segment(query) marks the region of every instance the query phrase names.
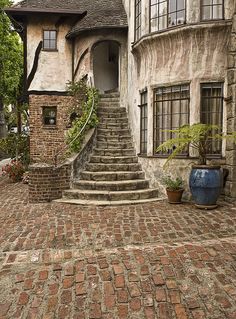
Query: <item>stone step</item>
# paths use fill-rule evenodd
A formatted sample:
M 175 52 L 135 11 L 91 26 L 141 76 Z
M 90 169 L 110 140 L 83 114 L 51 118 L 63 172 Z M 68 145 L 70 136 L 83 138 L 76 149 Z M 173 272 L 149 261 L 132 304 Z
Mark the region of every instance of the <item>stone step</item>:
M 128 171 L 130 172 L 139 171 L 141 170 L 141 166 L 139 163 L 125 164 L 112 164 L 94 163 L 87 163 L 85 167 L 87 171 L 97 172 L 100 171 L 107 171 L 105 172 L 114 171 Z
M 108 201 L 114 201 L 133 200 L 148 199 L 156 197 L 158 197 L 158 190 L 156 189 L 144 189 L 140 190 L 124 191 L 109 191 L 87 190 L 83 190 L 71 189 L 63 192 L 63 197 L 69 199 L 91 200 Z
M 128 123 L 118 123 L 100 122 L 97 127 L 99 128 L 97 129 L 129 129 L 129 127 Z
M 120 135 L 112 136 L 102 134 L 98 134 L 100 135 L 97 135 L 97 141 L 114 142 L 120 143 L 121 142 L 132 142 L 132 139 L 130 135 L 124 135 L 118 136 Z
M 105 97 L 101 97 L 99 102 L 101 103 L 106 102 L 108 103 L 113 102 L 120 103 L 120 97 L 116 96 L 112 97 L 108 96 L 103 96 Z
M 112 98 L 116 97 L 119 98 L 120 97 L 120 93 L 118 92 L 113 92 L 111 93 L 106 93 L 100 94 L 100 99 L 107 98 L 111 98 L 112 96 Z
M 109 138 L 107 142 L 97 142 L 97 148 L 108 149 L 115 149 L 119 148 L 128 149 L 133 148 L 133 143 L 131 142 L 120 142 L 119 144 L 116 142 L 111 142 L 110 143 Z
M 94 151 L 94 155 L 107 156 L 113 156 L 111 157 L 118 156 L 131 156 L 136 155 L 134 150 L 133 148 L 131 149 L 105 149 L 95 148 Z
M 130 134 L 131 134 L 130 129 L 125 128 L 125 129 L 114 128 L 110 129 L 104 129 L 98 128 L 97 131 L 97 135 L 98 135 L 102 134 L 100 135 L 113 136 L 124 136 L 122 135 L 126 136 Z
M 128 125 L 128 119 L 126 115 L 125 117 L 117 118 L 113 118 L 103 117 L 99 119 L 99 123 L 102 124 L 122 124 L 127 123 Z
M 151 203 L 164 200 L 164 198 L 155 198 L 157 197 L 153 198 L 138 200 L 130 200 L 114 201 L 110 201 L 92 200 L 88 200 L 70 199 L 64 198 L 56 200 L 54 200 L 54 202 L 66 204 L 70 205 L 87 206 L 100 206 L 104 207 L 109 206 L 125 206 L 145 204 Z
M 98 109 L 105 107 L 110 107 L 108 108 L 113 107 L 120 107 L 120 102 L 118 101 L 109 101 L 111 102 L 104 100 L 103 101 L 99 101 L 98 105 Z
M 121 106 L 115 107 L 108 107 L 100 106 L 99 104 L 98 110 L 98 114 L 101 113 L 121 113 L 126 114 L 126 108 L 124 107 L 119 107 Z
M 118 163 L 120 164 L 125 163 L 129 164 L 130 163 L 138 163 L 138 158 L 134 156 L 132 157 L 127 156 L 115 157 L 97 156 L 91 156 L 90 161 L 90 163 L 102 163 L 106 164 L 113 163 Z
M 74 183 L 74 189 L 87 190 L 96 190 L 117 191 L 125 191 L 132 190 L 145 189 L 149 187 L 149 181 L 145 180 L 133 180 L 113 181 L 95 181 L 79 180 Z
M 134 172 L 121 171 L 111 172 L 95 172 L 83 171 L 82 173 L 81 171 L 80 177 L 82 180 L 99 181 L 115 181 L 130 180 L 135 179 L 135 180 L 139 179 L 143 179 L 146 177 L 145 176 L 144 172 L 140 171 Z
M 127 118 L 126 113 L 121 111 L 122 112 L 108 112 L 100 111 L 98 110 L 97 112 L 99 119 L 103 120 L 103 118 L 117 119 L 126 118 Z

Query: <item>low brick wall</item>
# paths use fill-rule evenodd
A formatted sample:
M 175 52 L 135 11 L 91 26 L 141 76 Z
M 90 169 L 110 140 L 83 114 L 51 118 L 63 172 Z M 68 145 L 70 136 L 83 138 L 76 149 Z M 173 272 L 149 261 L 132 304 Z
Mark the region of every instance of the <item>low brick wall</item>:
M 55 167 L 51 165 L 43 164 L 35 164 L 30 167 L 29 192 L 29 200 L 31 203 L 48 202 L 52 201 L 52 200 L 61 198 L 63 190 L 70 188 L 71 177 L 72 167 L 70 164 L 66 165 L 63 165 L 59 167 Z
M 29 201 L 32 203 L 50 202 L 50 201 L 61 198 L 64 190 L 69 189 L 72 183 L 74 178 L 78 178 L 80 172 L 84 167 L 92 151 L 95 142 L 96 136 L 96 129 L 91 129 L 86 135 L 80 152 L 69 159 L 65 163 L 61 165 L 56 167 L 52 165 L 43 163 L 37 163 L 30 166 L 29 189 Z

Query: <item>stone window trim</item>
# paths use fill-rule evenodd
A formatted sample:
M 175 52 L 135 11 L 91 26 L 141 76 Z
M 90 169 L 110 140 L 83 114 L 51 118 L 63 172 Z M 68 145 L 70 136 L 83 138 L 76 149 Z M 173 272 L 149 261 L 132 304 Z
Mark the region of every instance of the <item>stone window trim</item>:
M 58 30 L 54 28 L 43 28 L 42 33 L 43 45 L 42 50 L 48 52 L 58 52 L 57 44 L 58 38 Z M 44 44 L 47 42 L 45 41 L 48 41 L 48 45 Z
M 169 0 L 149 0 L 149 33 L 152 33 L 161 32 L 169 29 L 178 27 L 186 24 L 187 16 L 187 9 L 186 11 L 187 1 L 183 0 L 184 6 L 182 9 L 178 9 L 177 6 L 175 10 L 171 10 L 169 4 Z M 151 26 L 153 20 L 157 20 L 158 26 L 156 30 L 152 30 L 152 24 Z M 156 6 L 156 10 L 158 13 L 157 15 L 154 19 L 152 16 L 152 8 Z M 166 4 L 166 12 L 160 14 L 160 7 L 165 5 L 163 4 Z M 178 17 L 180 18 L 177 17 L 179 12 L 184 12 L 184 16 Z M 166 25 L 161 28 L 160 27 L 160 21 L 161 21 L 166 24 Z M 175 15 L 175 19 L 171 22 L 173 15 Z M 176 7 L 177 5 L 177 1 L 179 0 L 175 0 L 176 2 Z M 173 21 L 175 21 L 174 25 Z
M 211 21 L 218 20 L 224 20 L 225 18 L 225 0 L 218 0 L 222 2 L 218 4 L 213 2 L 216 0 L 208 0 L 208 2 L 206 2 L 210 4 L 206 4 L 205 0 L 200 0 L 200 18 L 201 22 Z M 221 7 L 222 9 L 222 16 L 220 17 L 215 17 L 214 19 L 214 11 L 212 10 L 217 7 Z M 209 7 L 210 11 L 210 17 L 204 19 L 203 14 L 204 16 L 204 8 L 206 8 Z
M 46 106 L 42 106 L 42 125 L 44 129 L 50 129 L 54 130 L 57 129 L 57 106 L 48 106 L 44 105 Z M 50 114 L 50 113 L 54 113 L 55 114 Z
M 142 0 L 135 0 L 134 7 L 135 5 L 134 12 L 134 40 L 137 41 L 141 38 L 142 34 L 141 35 L 142 21 Z
M 153 88 L 153 157 L 163 158 L 167 158 L 170 154 L 156 154 L 156 148 L 166 140 L 166 139 L 171 138 L 171 133 L 167 132 L 162 132 L 160 141 L 160 131 L 177 128 L 185 124 L 190 124 L 190 82 L 185 82 L 180 84 L 175 83 L 173 84 L 163 85 Z M 176 158 L 185 158 L 185 159 L 189 157 L 189 148 L 183 154 L 179 154 Z M 178 103 L 179 110 L 173 112 L 173 108 L 177 106 Z M 157 98 L 157 95 L 161 96 L 161 100 Z M 161 104 L 161 110 L 158 108 Z M 160 120 L 161 124 L 157 121 Z M 174 124 L 174 118 L 176 122 Z
M 146 87 L 145 89 L 141 90 L 140 93 L 140 103 L 138 106 L 140 110 L 140 151 L 139 155 L 147 155 L 147 151 L 148 127 L 148 92 Z

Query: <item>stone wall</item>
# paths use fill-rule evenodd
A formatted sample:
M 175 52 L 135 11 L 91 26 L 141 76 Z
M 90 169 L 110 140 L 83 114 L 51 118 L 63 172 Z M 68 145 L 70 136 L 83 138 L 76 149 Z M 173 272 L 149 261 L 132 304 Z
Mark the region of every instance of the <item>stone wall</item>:
M 229 45 L 228 62 L 228 69 L 227 74 L 228 86 L 227 109 L 227 123 L 228 133 L 231 133 L 232 131 L 236 131 L 236 2 L 235 4 L 233 20 L 231 36 Z M 228 141 L 226 148 L 226 161 L 229 172 L 228 180 L 226 184 L 225 195 L 231 197 L 236 198 L 236 146 L 232 141 Z
M 55 153 L 56 152 L 61 149 L 65 146 L 65 134 L 68 128 L 69 122 L 69 110 L 72 104 L 73 98 L 68 96 L 42 95 L 43 96 L 35 95 L 31 95 L 29 105 L 30 103 L 30 148 L 31 162 L 41 162 L 52 163 Z M 43 107 L 50 107 L 54 105 L 57 109 L 57 121 L 56 125 L 43 125 Z

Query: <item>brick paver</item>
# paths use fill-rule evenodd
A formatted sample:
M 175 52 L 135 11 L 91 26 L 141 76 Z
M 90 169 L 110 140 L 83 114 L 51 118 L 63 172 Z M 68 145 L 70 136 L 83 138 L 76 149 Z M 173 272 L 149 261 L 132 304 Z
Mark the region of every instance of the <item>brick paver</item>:
M 33 205 L 28 203 L 27 186 L 20 184 L 10 184 L 4 181 L 0 183 L 0 313 L 0 319 L 15 318 L 41 318 L 45 319 L 56 318 L 92 318 L 114 319 L 119 318 L 202 319 L 236 319 L 236 205 L 226 204 L 213 211 L 201 211 L 188 204 L 173 207 L 164 201 L 142 205 L 114 207 L 83 207 L 54 203 Z

